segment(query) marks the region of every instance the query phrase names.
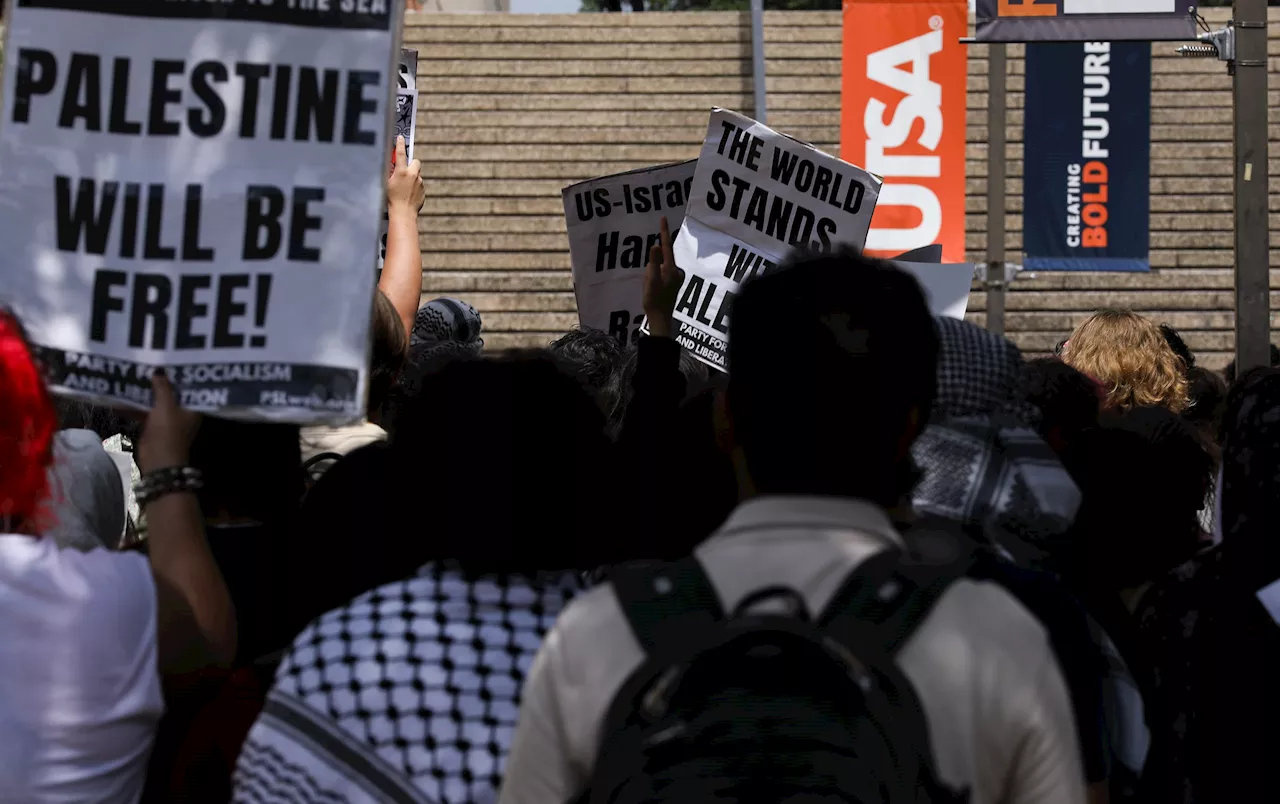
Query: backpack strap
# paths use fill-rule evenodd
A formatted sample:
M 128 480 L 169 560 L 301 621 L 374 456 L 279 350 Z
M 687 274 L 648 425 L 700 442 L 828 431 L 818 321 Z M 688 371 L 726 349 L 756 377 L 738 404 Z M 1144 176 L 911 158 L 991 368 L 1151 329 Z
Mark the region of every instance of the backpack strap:
M 965 575 L 971 562 L 969 555 L 945 564 L 926 564 L 913 560 L 899 547 L 891 547 L 865 560 L 853 570 L 825 608 L 819 621 L 824 630 L 842 644 L 871 644 L 877 646 L 888 656 L 892 656 L 911 635 L 953 581 Z
M 648 655 L 658 644 L 681 644 L 690 630 L 697 630 L 724 619 L 724 612 L 717 593 L 697 559 L 690 556 L 678 561 L 653 565 L 621 567 L 610 576 L 610 581 L 635 636 Z
M 336 462 L 340 460 L 344 457 L 342 454 L 333 452 L 324 452 L 314 455 L 303 463 L 302 468 L 305 474 L 310 475 L 312 469 L 321 463 L 328 461 Z

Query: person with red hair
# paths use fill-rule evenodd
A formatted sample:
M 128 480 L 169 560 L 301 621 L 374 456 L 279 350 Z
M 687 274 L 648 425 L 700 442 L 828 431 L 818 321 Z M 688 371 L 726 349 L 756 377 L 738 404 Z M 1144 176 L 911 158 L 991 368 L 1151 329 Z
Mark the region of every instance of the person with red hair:
M 57 427 L 56 413 L 38 370 L 28 351 L 17 321 L 9 314 L 0 309 L 0 528 L 7 530 L 38 529 L 37 518 L 48 497 L 49 488 L 47 471 L 52 459 L 53 437 Z
M 16 317 L 0 309 L 0 799 L 27 802 L 77 801 L 131 804 L 141 796 L 155 732 L 164 707 L 160 675 L 231 661 L 236 645 L 235 618 L 227 590 L 209 551 L 194 491 L 202 485 L 198 471 L 189 468 L 189 450 L 201 417 L 179 409 L 172 385 L 159 373 L 153 380 L 154 403 L 139 444 L 138 459 L 143 475 L 137 492 L 149 518 L 149 555 L 98 550 L 63 549 L 48 535 L 57 522 L 58 505 L 48 481 L 58 417 Z

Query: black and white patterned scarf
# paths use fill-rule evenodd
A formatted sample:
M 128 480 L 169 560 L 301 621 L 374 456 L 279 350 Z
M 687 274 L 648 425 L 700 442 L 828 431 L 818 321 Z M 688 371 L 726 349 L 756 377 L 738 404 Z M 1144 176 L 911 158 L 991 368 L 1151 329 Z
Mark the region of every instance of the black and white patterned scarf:
M 962 523 L 979 539 L 995 543 L 1021 564 L 1043 567 L 1050 564 L 1080 505 L 1080 492 L 1056 455 L 1035 429 L 1040 417 L 1038 409 L 1025 402 L 1022 390 L 1022 358 L 1016 347 L 1005 339 L 958 319 L 938 318 L 940 345 L 937 374 L 937 392 L 928 427 L 911 449 L 921 477 L 911 499 L 915 510 Z
M 448 342 L 483 345 L 483 341 L 480 337 L 483 326 L 480 314 L 472 305 L 457 299 L 443 297 L 432 300 L 417 310 L 411 337 L 411 344 L 426 343 L 444 343 Z
M 319 618 L 300 634 L 279 670 L 262 715 L 252 727 L 236 766 L 234 802 L 431 802 L 438 804 L 496 802 L 507 752 L 516 724 L 523 680 L 544 636 L 581 583 L 574 573 L 555 574 L 533 580 L 514 577 L 468 580 L 456 566 L 429 563 L 417 576 L 378 588 Z

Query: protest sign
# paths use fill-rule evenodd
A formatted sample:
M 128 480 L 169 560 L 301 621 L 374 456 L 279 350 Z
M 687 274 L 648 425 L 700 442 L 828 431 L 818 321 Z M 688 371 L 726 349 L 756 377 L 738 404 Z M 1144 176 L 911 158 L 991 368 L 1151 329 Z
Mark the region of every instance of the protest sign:
M 360 419 L 364 408 L 373 277 L 370 271 L 383 194 L 402 0 L 346 0 L 324 4 L 172 2 L 168 0 L 13 0 L 6 26 L 0 136 L 0 298 L 19 315 L 57 393 L 142 408 L 150 405 L 150 378 L 156 366 L 166 368 L 185 407 L 244 418 L 337 423 Z
M 645 266 L 651 246 L 658 244 L 660 219 L 665 216 L 672 232 L 682 224 L 697 161 L 691 161 L 650 167 L 581 182 L 564 188 L 562 192 L 573 271 L 575 296 L 581 326 L 608 332 L 624 346 L 636 342 L 644 316 L 641 304 Z
M 934 243 L 942 245 L 947 261 L 958 262 L 965 260 L 966 132 L 967 46 L 960 41 L 968 29 L 966 0 L 848 0 L 844 6 L 841 157 L 884 179 L 864 253 L 880 257 Z
M 735 112 L 713 109 L 708 131 L 698 162 L 684 222 L 673 246 L 677 265 L 686 273 L 674 314 L 677 341 L 697 359 L 721 371 L 727 370 L 727 343 L 732 302 L 743 281 L 773 271 L 788 253 L 798 248 L 826 252 L 841 244 L 862 250 L 882 183 L 875 176 Z
M 418 50 L 407 48 L 401 48 L 398 69 L 398 77 L 397 88 L 401 90 L 406 89 L 416 90 L 416 81 L 418 73 Z
M 913 275 L 921 285 L 925 293 L 931 313 L 935 316 L 963 319 L 967 310 L 967 305 L 975 270 L 974 264 L 970 263 L 947 264 L 910 262 L 895 260 L 893 264 Z
M 417 74 L 418 54 L 416 50 L 402 48 L 399 62 L 394 123 L 395 134 L 389 141 L 393 147 L 397 135 L 405 138 L 408 159 L 413 160 L 416 135 L 416 119 L 418 103 Z M 381 219 L 377 253 L 377 267 L 380 272 L 385 261 L 387 244 L 389 217 L 385 207 Z
M 890 260 L 898 267 L 912 274 L 921 285 L 925 292 L 931 313 L 935 316 L 963 319 L 967 310 L 967 304 L 976 266 L 971 263 L 941 264 L 943 249 L 941 245 L 931 244 L 900 254 Z
M 1027 46 L 1026 67 L 1024 202 L 1024 267 L 1030 270 L 1149 271 L 1150 137 L 1151 103 L 1151 44 L 1144 42 L 1035 43 Z

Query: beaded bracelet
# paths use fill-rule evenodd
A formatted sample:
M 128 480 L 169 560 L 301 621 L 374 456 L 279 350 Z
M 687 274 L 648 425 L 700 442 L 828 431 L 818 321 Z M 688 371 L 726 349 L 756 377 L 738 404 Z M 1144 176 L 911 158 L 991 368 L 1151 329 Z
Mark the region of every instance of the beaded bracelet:
M 163 496 L 174 493 L 195 492 L 204 486 L 202 473 L 198 469 L 188 466 L 178 466 L 149 471 L 134 485 L 135 496 L 139 505 L 144 506 Z

